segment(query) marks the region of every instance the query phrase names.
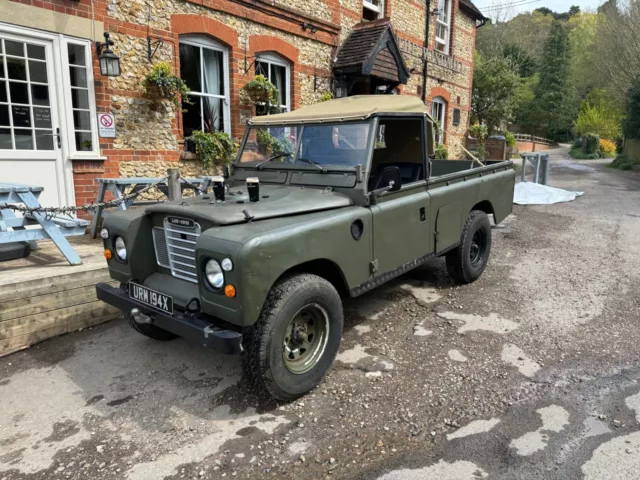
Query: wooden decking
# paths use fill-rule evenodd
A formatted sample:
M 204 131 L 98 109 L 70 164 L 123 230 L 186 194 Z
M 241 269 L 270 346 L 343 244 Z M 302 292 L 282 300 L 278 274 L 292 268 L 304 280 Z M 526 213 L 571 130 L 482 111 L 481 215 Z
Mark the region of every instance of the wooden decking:
M 81 329 L 119 317 L 117 310 L 95 299 L 95 284 L 99 282 L 110 281 L 103 253 L 102 240 L 94 240 L 86 235 L 82 237 L 71 238 L 70 242 L 82 260 L 82 265 L 71 266 L 51 241 L 39 241 L 40 250 L 33 250 L 28 258 L 6 262 L 0 262 L 0 357 L 25 348 L 38 342 L 57 335 Z

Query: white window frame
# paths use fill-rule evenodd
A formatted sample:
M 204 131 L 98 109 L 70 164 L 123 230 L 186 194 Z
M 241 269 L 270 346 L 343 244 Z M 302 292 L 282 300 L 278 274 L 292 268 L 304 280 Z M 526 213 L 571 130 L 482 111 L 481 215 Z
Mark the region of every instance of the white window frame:
M 449 56 L 450 52 L 451 22 L 451 10 L 452 0 L 438 0 L 438 8 L 439 12 L 436 21 L 436 44 L 443 45 L 443 50 L 437 50 Z M 443 38 L 438 36 L 438 30 L 437 26 L 441 26 L 446 29 L 446 36 Z
M 285 79 L 287 90 L 287 94 L 285 98 L 285 104 L 279 105 L 280 108 L 287 112 L 291 111 L 291 64 L 287 60 L 280 56 L 272 53 L 259 53 L 259 56 L 256 62 L 264 63 L 268 64 L 267 80 L 276 85 L 271 79 L 271 64 L 285 68 Z
M 69 157 L 71 160 L 84 159 L 91 159 L 100 156 L 98 132 L 97 129 L 97 114 L 95 98 L 95 88 L 93 72 L 92 42 L 78 39 L 61 36 L 60 49 L 60 55 L 62 58 L 62 77 L 64 85 L 64 106 L 66 114 L 66 140 L 68 145 Z M 68 57 L 68 44 L 75 45 L 79 45 L 85 47 L 85 69 L 87 77 L 90 115 L 92 150 L 77 150 L 75 138 L 75 128 L 73 114 L 74 109 L 72 104 L 70 68 Z
M 223 54 L 223 64 L 224 86 L 225 90 L 222 95 L 210 94 L 206 94 L 202 92 L 191 92 L 189 96 L 195 96 L 217 98 L 222 99 L 222 103 L 224 110 L 224 120 L 223 131 L 230 135 L 231 133 L 230 106 L 230 87 L 229 64 L 229 49 L 222 44 L 206 36 L 194 34 L 196 35 L 180 35 L 178 43 L 203 48 L 219 51 Z M 200 49 L 200 83 L 202 89 L 204 86 L 204 73 L 202 51 Z M 201 130 L 204 130 L 204 116 L 203 114 L 204 102 L 201 102 L 201 109 L 200 113 L 201 119 Z
M 370 0 L 363 0 L 363 8 L 375 12 L 378 19 L 382 18 L 384 15 L 384 0 L 378 0 L 378 5 L 377 5 Z
M 448 102 L 442 97 L 435 97 L 432 101 L 432 116 L 438 123 L 440 127 L 437 133 L 436 139 L 438 144 L 444 144 L 446 137 L 446 129 Z M 438 113 L 441 113 L 441 118 L 438 118 Z

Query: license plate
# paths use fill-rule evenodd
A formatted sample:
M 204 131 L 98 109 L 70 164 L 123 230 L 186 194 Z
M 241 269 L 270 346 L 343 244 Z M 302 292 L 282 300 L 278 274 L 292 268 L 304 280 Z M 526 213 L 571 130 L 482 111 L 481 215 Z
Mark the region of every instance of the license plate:
M 129 282 L 129 292 L 130 298 L 156 309 L 173 315 L 173 298 L 169 296 L 135 283 Z

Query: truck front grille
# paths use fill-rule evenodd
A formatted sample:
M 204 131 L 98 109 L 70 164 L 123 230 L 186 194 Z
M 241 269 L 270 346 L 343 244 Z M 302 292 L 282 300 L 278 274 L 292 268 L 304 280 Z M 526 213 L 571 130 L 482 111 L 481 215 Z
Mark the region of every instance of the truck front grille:
M 157 264 L 170 269 L 173 276 L 196 284 L 198 280 L 195 249 L 196 242 L 201 233 L 201 228 L 199 224 L 195 222 L 193 228 L 184 227 L 168 223 L 166 217 L 163 223 L 164 228 L 154 227 L 153 231 L 153 235 Z

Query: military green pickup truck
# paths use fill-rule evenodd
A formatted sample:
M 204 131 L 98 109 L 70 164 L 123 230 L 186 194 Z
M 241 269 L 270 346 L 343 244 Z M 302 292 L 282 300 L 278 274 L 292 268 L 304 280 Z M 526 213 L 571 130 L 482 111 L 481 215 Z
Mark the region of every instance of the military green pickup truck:
M 245 375 L 277 400 L 293 400 L 318 385 L 339 351 L 343 327 L 343 298 L 358 296 L 436 257 L 445 256 L 449 273 L 457 282 L 470 283 L 479 278 L 487 265 L 491 247 L 490 214 L 497 225 L 511 213 L 515 178 L 510 161 L 485 166 L 467 161 L 438 161 L 430 159 L 434 148 L 434 124 L 423 103 L 413 96 L 357 96 L 326 102 L 287 113 L 254 118 L 247 127 L 239 152 L 226 176 L 214 179 L 214 190 L 203 195 L 116 213 L 108 217 L 101 232 L 111 277 L 122 283 L 119 289 L 103 283 L 97 285 L 97 297 L 123 311 L 134 330 L 154 339 L 168 340 L 179 336 L 225 353 L 244 355 Z

